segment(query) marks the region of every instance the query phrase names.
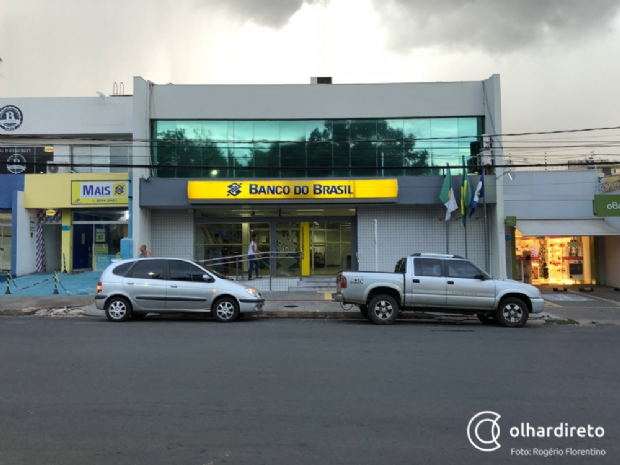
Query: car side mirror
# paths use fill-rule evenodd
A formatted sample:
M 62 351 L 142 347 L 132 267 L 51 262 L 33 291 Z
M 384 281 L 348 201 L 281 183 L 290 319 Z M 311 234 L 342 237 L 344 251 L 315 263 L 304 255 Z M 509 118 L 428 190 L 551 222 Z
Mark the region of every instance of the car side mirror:
M 482 274 L 479 274 L 474 276 L 474 279 L 478 279 L 483 281 L 486 280 L 486 276 Z
M 214 282 L 214 280 L 210 275 L 204 274 L 202 277 L 205 282 L 210 282 L 208 283 Z

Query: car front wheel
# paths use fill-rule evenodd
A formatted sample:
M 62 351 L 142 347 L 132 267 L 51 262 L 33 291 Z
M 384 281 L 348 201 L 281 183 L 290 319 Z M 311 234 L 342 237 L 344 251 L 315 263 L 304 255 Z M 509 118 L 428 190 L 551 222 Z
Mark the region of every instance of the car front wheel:
M 399 306 L 395 299 L 388 295 L 377 295 L 369 302 L 368 309 L 369 320 L 376 324 L 385 325 L 394 323 L 399 313 Z
M 127 321 L 131 317 L 132 311 L 131 306 L 128 300 L 122 297 L 111 297 L 106 304 L 105 308 L 105 312 L 108 319 L 113 322 L 118 322 Z
M 509 297 L 501 300 L 496 313 L 496 319 L 502 326 L 511 327 L 521 327 L 527 322 L 529 315 L 529 311 L 525 303 L 520 299 L 513 297 Z
M 212 313 L 214 318 L 219 322 L 230 322 L 234 321 L 238 318 L 240 313 L 239 308 L 237 301 L 232 298 L 225 297 L 216 301 L 213 307 Z

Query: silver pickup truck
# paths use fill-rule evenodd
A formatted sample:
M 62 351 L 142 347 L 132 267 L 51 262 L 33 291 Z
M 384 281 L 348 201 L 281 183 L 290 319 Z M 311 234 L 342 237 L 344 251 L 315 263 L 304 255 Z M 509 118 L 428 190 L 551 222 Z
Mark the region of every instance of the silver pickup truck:
M 543 311 L 544 301 L 539 290 L 534 286 L 511 280 L 494 279 L 467 260 L 457 255 L 450 255 L 417 253 L 399 260 L 393 272 L 363 272 L 343 271 L 337 275 L 337 291 L 333 296 L 333 300 L 345 304 L 353 304 L 358 306 L 363 316 L 376 324 L 391 324 L 396 320 L 400 311 L 439 312 L 457 314 L 476 314 L 483 324 L 499 324 L 510 327 L 519 327 L 525 325 L 530 313 L 539 313 Z

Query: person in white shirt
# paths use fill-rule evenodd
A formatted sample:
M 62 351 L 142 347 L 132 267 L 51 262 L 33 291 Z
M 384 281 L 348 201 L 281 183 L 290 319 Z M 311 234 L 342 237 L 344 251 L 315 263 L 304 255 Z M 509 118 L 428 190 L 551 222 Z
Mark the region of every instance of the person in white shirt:
M 248 280 L 252 280 L 252 271 L 255 267 L 256 271 L 256 278 L 259 278 L 259 263 L 258 258 L 260 258 L 261 254 L 257 247 L 256 242 L 256 234 L 251 234 L 251 240 L 248 251 L 249 266 L 248 273 Z

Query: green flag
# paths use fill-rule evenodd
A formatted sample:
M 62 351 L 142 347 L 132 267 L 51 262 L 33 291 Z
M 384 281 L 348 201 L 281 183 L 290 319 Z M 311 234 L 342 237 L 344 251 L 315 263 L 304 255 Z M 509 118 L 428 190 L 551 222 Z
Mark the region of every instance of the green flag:
M 441 192 L 439 197 L 441 202 L 445 205 L 446 209 L 446 216 L 445 220 L 448 221 L 451 216 L 451 212 L 458 209 L 458 205 L 456 201 L 452 185 L 452 179 L 448 165 L 446 171 L 446 176 L 445 176 Z
M 463 167 L 462 172 L 461 198 L 461 203 L 460 203 L 462 219 L 464 227 L 466 227 L 467 208 L 470 206 L 472 199 L 471 187 L 470 187 L 467 174 L 467 166 L 466 168 L 464 157 L 462 157 L 462 163 Z

